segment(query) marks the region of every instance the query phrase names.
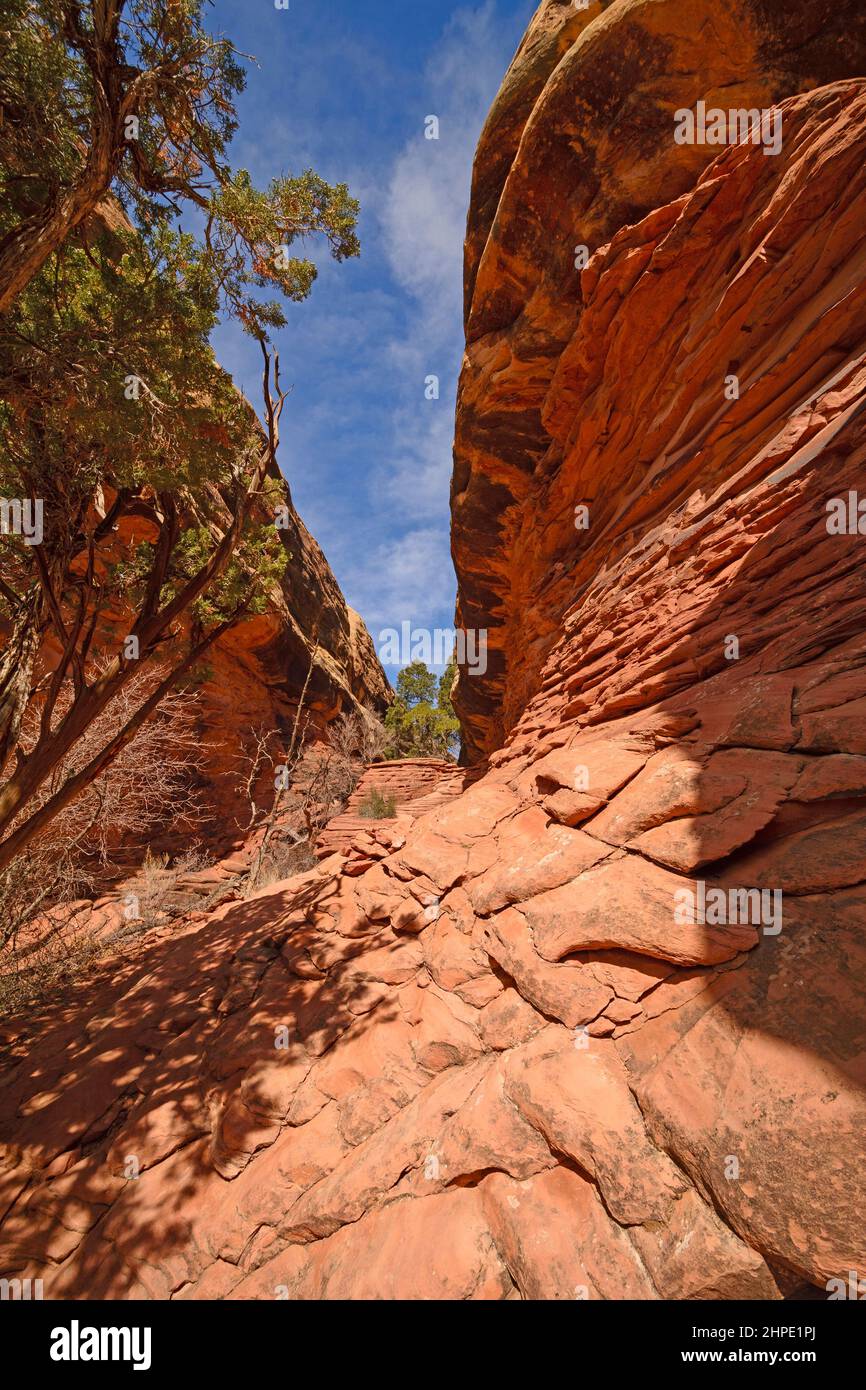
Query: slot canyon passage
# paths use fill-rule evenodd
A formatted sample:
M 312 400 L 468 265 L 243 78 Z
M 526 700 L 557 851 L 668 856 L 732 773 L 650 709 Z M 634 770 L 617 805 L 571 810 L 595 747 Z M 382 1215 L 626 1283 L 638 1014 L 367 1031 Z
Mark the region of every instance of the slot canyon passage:
M 860 528 L 828 525 L 828 504 L 863 487 L 866 440 L 866 13 L 854 0 L 620 0 L 586 7 L 543 0 L 507 73 L 478 145 L 465 250 L 466 350 L 458 398 L 452 504 L 459 624 L 489 631 L 487 673 L 460 676 L 454 702 L 462 721 L 465 766 L 374 764 L 361 785 L 396 789 L 397 818 L 360 822 L 349 809 L 320 839 L 318 867 L 155 932 L 75 985 L 61 1003 L 4 1027 L 0 1100 L 0 1275 L 43 1279 L 46 1298 L 777 1299 L 824 1295 L 828 1279 L 866 1273 L 866 1026 L 866 591 Z M 673 112 L 696 104 L 781 110 L 783 147 L 676 145 Z M 736 903 L 738 888 L 781 893 L 781 920 L 770 929 L 724 912 L 681 921 L 673 906 L 682 889 Z M 352 675 L 345 615 L 339 685 L 381 694 L 380 673 Z

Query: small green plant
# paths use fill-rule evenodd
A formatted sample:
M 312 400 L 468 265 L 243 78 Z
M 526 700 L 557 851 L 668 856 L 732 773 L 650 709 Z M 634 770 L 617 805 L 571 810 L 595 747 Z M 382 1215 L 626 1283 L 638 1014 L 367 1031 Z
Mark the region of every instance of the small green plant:
M 386 795 L 375 789 L 371 789 L 359 808 L 359 813 L 362 817 L 372 819 L 393 819 L 396 815 L 396 801 L 394 795 Z

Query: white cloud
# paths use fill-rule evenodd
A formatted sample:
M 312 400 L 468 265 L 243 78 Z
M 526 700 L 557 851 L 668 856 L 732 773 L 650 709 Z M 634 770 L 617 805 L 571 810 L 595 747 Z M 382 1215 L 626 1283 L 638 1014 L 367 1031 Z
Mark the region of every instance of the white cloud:
M 456 381 L 462 356 L 462 259 L 473 157 L 479 134 L 510 55 L 497 22 L 495 0 L 456 12 L 431 56 L 419 96 L 417 131 L 394 162 L 381 219 L 384 248 L 394 278 L 412 298 L 409 329 L 389 343 L 390 357 L 401 364 L 403 387 L 392 417 L 392 446 L 376 473 L 380 491 L 412 521 L 449 525 L 448 504 Z M 440 400 L 425 401 L 423 384 L 430 373 L 440 377 Z M 429 114 L 439 118 L 439 140 L 424 139 L 424 121 Z
M 385 355 L 399 372 L 398 398 L 391 415 L 391 445 L 372 472 L 380 515 L 392 537 L 349 566 L 345 582 L 376 640 L 382 627 L 398 627 L 406 619 L 420 627 L 442 624 L 442 614 L 454 614 L 456 583 L 450 551 L 449 481 L 452 468 L 453 409 L 463 347 L 463 245 L 475 147 L 511 53 L 496 21 L 496 0 L 456 12 L 434 50 L 418 90 L 417 129 L 394 162 L 379 220 L 379 234 L 392 277 L 410 297 L 409 322 L 384 345 Z M 424 383 L 430 373 L 439 376 L 439 400 L 425 400 Z M 439 118 L 439 140 L 424 139 L 424 123 L 429 114 Z
M 387 252 L 395 277 L 418 302 L 423 315 L 418 327 L 434 342 L 450 340 L 459 324 L 462 294 L 462 252 L 473 156 L 483 122 L 504 70 L 504 52 L 493 0 L 480 7 L 456 12 L 428 64 L 422 95 L 430 101 L 429 111 L 419 109 L 417 135 L 409 141 L 395 163 L 382 216 Z M 428 114 L 439 119 L 439 140 L 426 140 L 422 126 Z
M 357 554 L 347 563 L 346 582 L 354 604 L 362 612 L 374 642 L 378 648 L 381 629 L 399 628 L 405 620 L 418 627 L 429 627 L 436 621 L 435 615 L 447 613 L 453 604 L 454 581 L 450 555 L 448 533 L 438 526 L 409 528 L 396 541 L 384 541 L 369 551 Z
M 391 74 L 372 48 L 335 45 L 309 70 L 301 63 L 292 68 L 292 106 L 285 110 L 270 86 L 257 101 L 258 136 L 236 152 L 261 180 L 281 167 L 289 152 L 295 171 L 309 161 L 325 178 L 345 180 L 362 205 L 362 262 L 335 267 L 319 247 L 309 247 L 322 272 L 310 304 L 292 310 L 289 329 L 279 335 L 284 384 L 299 383 L 283 421 L 282 462 L 301 514 L 324 549 L 349 603 L 362 614 L 375 641 L 380 630 L 407 621 L 426 629 L 452 622 L 456 584 L 451 560 L 449 498 L 456 385 L 462 354 L 462 255 L 474 152 L 486 115 L 507 66 L 514 38 L 514 21 L 502 23 L 502 0 L 472 0 L 451 17 L 422 74 L 415 79 L 407 66 Z M 220 356 L 258 406 L 260 366 L 257 348 L 220 337 Z M 389 89 L 389 101 L 363 102 L 354 121 L 322 81 L 322 68 L 339 73 L 350 91 L 359 73 L 368 91 Z M 408 120 L 406 143 L 393 149 L 393 112 Z M 431 373 L 440 376 L 440 399 L 425 400 L 425 378 Z M 439 117 L 439 141 L 424 139 L 426 116 Z

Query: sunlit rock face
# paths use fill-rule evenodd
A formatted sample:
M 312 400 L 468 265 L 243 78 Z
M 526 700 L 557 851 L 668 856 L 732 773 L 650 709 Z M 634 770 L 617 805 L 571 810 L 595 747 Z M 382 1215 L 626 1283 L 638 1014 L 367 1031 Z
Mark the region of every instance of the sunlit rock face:
M 590 351 L 588 332 L 581 327 L 585 290 L 580 266 L 620 230 L 681 197 L 720 153 L 718 145 L 677 143 L 675 113 L 704 101 L 708 108 L 765 110 L 781 99 L 866 70 L 866 13 L 856 0 L 739 0 L 721 7 L 710 0 L 617 0 L 580 9 L 565 0 L 545 0 L 533 19 L 486 122 L 476 157 L 466 245 L 465 286 L 467 347 L 459 392 L 452 491 L 453 549 L 459 584 L 458 613 L 462 626 L 488 630 L 488 672 L 459 681 L 456 703 L 464 723 L 464 759 L 471 761 L 498 748 L 538 688 L 544 663 L 561 634 L 563 617 L 575 590 L 574 549 L 561 544 L 548 497 L 552 477 L 571 483 L 556 422 L 571 404 L 562 397 L 569 347 Z M 581 483 L 613 508 L 623 501 L 617 486 L 609 487 L 608 460 L 599 456 L 596 474 Z M 629 407 L 644 432 L 653 425 L 654 401 L 640 394 L 642 369 L 630 385 Z M 663 346 L 642 330 L 633 345 L 639 361 L 652 348 L 648 371 L 661 358 Z M 527 535 L 534 538 L 531 569 L 525 569 Z M 729 268 L 718 261 L 714 273 L 722 278 Z M 638 467 L 638 442 L 627 453 Z
M 0 1274 L 44 1278 L 46 1297 L 581 1299 L 780 1299 L 866 1280 L 862 1138 L 866 1125 L 866 733 L 866 290 L 866 86 L 854 7 L 786 6 L 752 6 L 721 14 L 699 6 L 617 4 L 577 21 L 566 5 L 542 5 L 499 101 L 513 145 L 529 119 L 500 200 L 478 170 L 490 235 L 469 251 L 470 345 L 460 404 L 455 531 L 466 623 L 493 629 L 508 660 L 461 695 L 472 752 L 491 756 L 461 775 L 426 763 L 399 767 L 395 819 L 334 825 L 317 868 L 148 939 L 57 1011 L 9 1024 L 0 1110 L 4 1155 Z M 618 41 L 639 76 L 663 40 L 668 60 L 654 69 L 668 136 L 645 134 L 653 179 L 608 148 L 589 194 L 563 159 L 581 100 L 603 111 L 604 50 Z M 676 76 L 705 65 L 720 90 L 737 54 L 743 105 L 782 96 L 783 147 L 674 147 L 674 111 L 715 93 Z M 585 200 L 590 258 L 572 277 L 569 300 L 550 281 L 559 240 L 509 237 L 503 210 L 551 225 Z M 651 131 L 645 103 L 622 89 L 594 129 Z

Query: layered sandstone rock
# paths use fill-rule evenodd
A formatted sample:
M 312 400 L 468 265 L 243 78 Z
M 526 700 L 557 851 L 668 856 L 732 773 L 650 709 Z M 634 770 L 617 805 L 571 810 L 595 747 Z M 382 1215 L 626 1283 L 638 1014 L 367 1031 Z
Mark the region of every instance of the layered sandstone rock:
M 478 778 L 479 770 L 463 769 L 446 760 L 427 758 L 406 758 L 380 762 L 368 766 L 341 814 L 333 818 L 317 839 L 316 853 L 323 858 L 336 851 L 355 851 L 367 841 L 371 833 L 386 835 L 386 843 L 392 843 L 394 836 L 400 833 L 405 816 L 416 818 L 445 804 L 465 790 Z M 370 820 L 373 796 L 393 804 L 394 815 L 374 823 Z
M 783 101 L 784 149 L 776 159 L 749 145 L 725 150 L 671 190 L 656 170 L 659 205 L 606 231 L 569 307 L 527 371 L 498 327 L 471 347 L 460 410 L 485 437 L 485 478 L 498 477 L 509 530 L 488 532 L 488 598 L 473 597 L 483 623 L 517 635 L 520 660 L 492 672 L 468 721 L 473 748 L 491 751 L 483 776 L 422 814 L 405 803 L 391 835 L 371 835 L 369 867 L 338 852 L 301 876 L 145 941 L 52 1012 L 11 1025 L 0 1102 L 3 1151 L 0 1273 L 44 1278 L 46 1297 L 582 1299 L 779 1299 L 866 1274 L 864 1239 L 866 1092 L 864 889 L 866 857 L 866 593 L 855 503 L 853 531 L 826 525 L 834 497 L 850 512 L 866 459 L 866 81 L 842 80 Z M 572 51 L 649 11 L 673 33 L 679 6 L 616 3 L 590 22 L 549 75 L 564 42 L 556 5 L 544 5 L 523 51 L 535 93 L 567 81 L 573 106 L 607 80 L 603 68 L 570 63 Z M 850 8 L 794 8 L 784 61 L 854 63 L 834 18 Z M 536 194 L 521 205 L 541 215 L 561 158 L 562 108 L 531 94 Z M 481 464 L 458 457 L 457 537 L 468 523 L 464 494 L 485 498 Z M 519 415 L 548 442 L 512 461 Z M 501 265 L 501 305 L 515 295 L 526 323 L 525 288 Z M 653 47 L 625 26 L 624 52 Z M 683 896 L 725 911 L 683 912 Z M 576 505 L 588 505 L 589 529 L 574 529 Z M 521 98 L 503 97 L 514 130 Z M 539 398 L 522 406 L 520 376 Z
M 560 469 L 563 441 L 550 419 L 573 405 L 559 398 L 563 371 L 554 379 L 563 353 L 576 334 L 589 352 L 590 333 L 579 329 L 584 296 L 577 249 L 594 252 L 618 231 L 684 194 L 719 152 L 717 146 L 674 143 L 674 112 L 703 100 L 709 107 L 766 109 L 780 99 L 848 75 L 866 74 L 866 13 L 857 0 L 739 0 L 721 7 L 710 0 L 621 0 L 577 10 L 570 0 L 543 0 L 517 53 L 484 128 L 476 161 L 468 226 L 465 286 L 467 347 L 459 392 L 452 498 L 452 545 L 459 584 L 458 624 L 488 630 L 488 670 L 483 678 L 462 674 L 454 699 L 464 727 L 464 758 L 471 761 L 496 749 L 536 690 L 544 662 L 560 638 L 562 617 L 575 586 L 572 572 L 573 510 L 562 537 L 550 512 L 545 479 Z M 655 409 L 640 393 L 641 361 L 656 329 L 642 326 L 635 342 L 631 402 L 640 401 L 641 423 L 649 424 Z M 619 497 L 604 471 L 596 471 L 573 502 L 588 500 L 603 490 L 611 506 Z M 541 543 L 528 572 L 519 532 Z

